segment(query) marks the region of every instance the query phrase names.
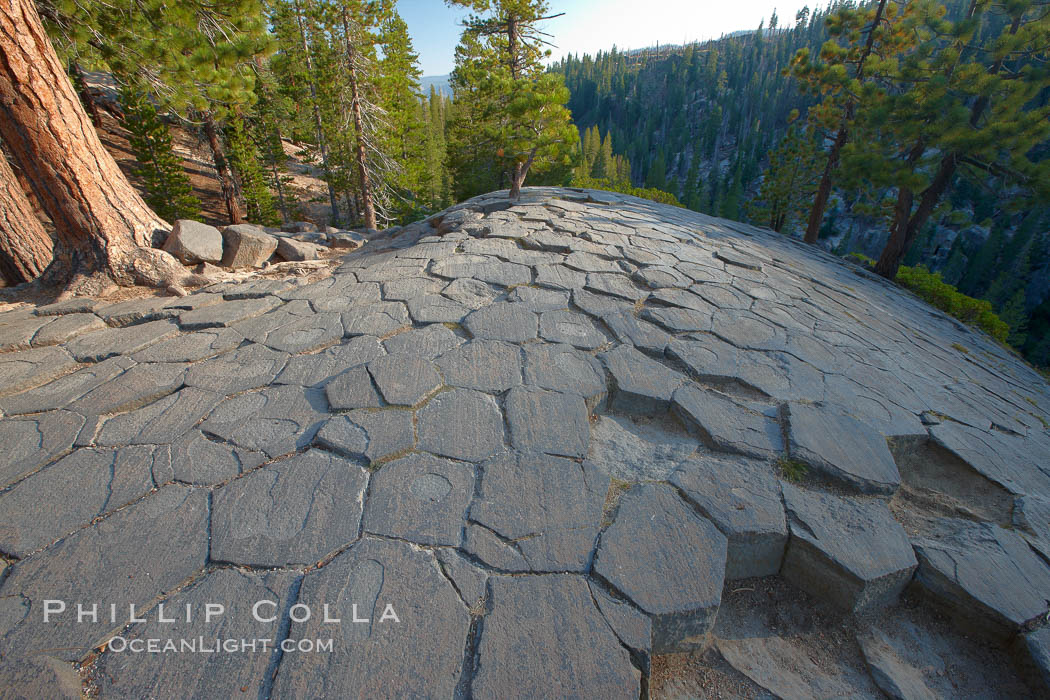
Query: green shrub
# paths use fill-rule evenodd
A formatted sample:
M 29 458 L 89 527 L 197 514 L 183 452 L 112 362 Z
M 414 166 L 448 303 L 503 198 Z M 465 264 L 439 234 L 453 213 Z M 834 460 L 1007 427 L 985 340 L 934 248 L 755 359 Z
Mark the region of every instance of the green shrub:
M 572 181 L 572 186 L 576 187 L 609 191 L 630 195 L 660 203 L 683 207 L 674 194 L 655 188 L 641 188 L 614 182 L 605 178 L 599 178 L 575 176 Z
M 1009 326 L 996 315 L 990 302 L 966 296 L 960 292 L 953 286 L 943 281 L 940 273 L 933 273 L 923 266 L 908 267 L 900 266 L 895 282 L 915 293 L 933 306 L 966 323 L 980 328 L 999 341 L 1005 343 L 1009 334 Z
M 852 252 L 844 256 L 848 259 L 869 269 L 873 269 L 876 263 L 875 260 L 859 252 Z

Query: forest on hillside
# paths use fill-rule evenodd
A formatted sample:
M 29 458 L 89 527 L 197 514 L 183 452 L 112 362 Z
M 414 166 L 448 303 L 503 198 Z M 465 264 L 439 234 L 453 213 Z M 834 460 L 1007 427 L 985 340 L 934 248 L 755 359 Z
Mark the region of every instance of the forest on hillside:
M 901 265 L 924 265 L 966 295 L 987 301 L 1007 325 L 1001 336 L 1038 365 L 1050 365 L 1050 159 L 1045 157 L 1050 130 L 1050 4 L 1042 0 L 892 0 L 842 1 L 784 20 L 774 13 L 756 29 L 690 45 L 565 57 L 551 65 L 550 4 L 542 0 L 446 0 L 470 10 L 456 53 L 450 96 L 421 90 L 418 58 L 394 0 L 237 0 L 219 5 L 199 0 L 171 4 L 158 0 L 11 0 L 23 16 L 4 17 L 0 47 L 41 54 L 31 58 L 65 75 L 23 113 L 0 103 L 1 181 L 11 201 L 0 199 L 6 220 L 22 222 L 0 231 L 0 269 L 9 283 L 101 273 L 122 282 L 141 277 L 126 250 L 146 246 L 175 219 L 200 217 L 201 204 L 173 147 L 172 132 L 195 134 L 209 155 L 228 222 L 278 225 L 304 217 L 304 206 L 290 186 L 290 173 L 305 164 L 324 189 L 324 225 L 376 229 L 417 220 L 476 194 L 504 188 L 514 197 L 523 184 L 557 184 L 612 189 L 764 226 L 870 263 L 877 273 L 894 280 Z M 92 203 L 76 200 L 80 184 L 124 178 L 115 168 L 75 171 L 68 163 L 97 162 L 100 151 L 78 153 L 76 118 L 63 114 L 69 138 L 35 129 L 33 109 L 47 111 L 64 100 L 67 84 L 96 128 L 107 110 L 126 128 L 143 199 L 122 189 Z M 89 71 L 111 77 L 116 96 L 104 100 L 86 86 Z M 13 62 L 0 89 L 30 95 Z M 20 44 L 37 20 L 50 41 Z
M 938 170 L 939 154 L 956 145 L 971 159 L 950 175 L 950 184 L 904 252 L 902 264 L 926 266 L 967 295 L 988 301 L 1010 328 L 1009 342 L 1037 365 L 1050 365 L 1050 201 L 1037 181 L 1046 181 L 1047 136 L 1030 122 L 1046 119 L 1048 99 L 1046 2 L 1020 3 L 1013 11 L 1028 10 L 1012 33 L 1013 16 L 974 0 L 951 0 L 945 3 L 899 2 L 836 3 L 812 13 L 805 9 L 788 21 L 774 15 L 755 30 L 690 45 L 626 53 L 614 49 L 594 55 L 567 56 L 555 64 L 570 91 L 569 107 L 580 131 L 630 163 L 631 183 L 669 191 L 690 209 L 775 228 L 787 234 L 804 235 L 813 199 L 841 122 L 843 94 L 856 94 L 856 131 L 867 135 L 848 144 L 833 174 L 828 206 L 815 233 L 818 243 L 837 254 L 878 258 L 890 239 L 900 182 L 915 181 L 918 194 Z M 985 98 L 935 74 L 949 57 L 967 68 L 1010 75 L 1011 82 L 1029 81 L 1029 89 L 1012 94 L 990 84 L 983 86 L 998 104 L 968 126 L 971 108 Z M 843 83 L 852 78 L 879 5 L 884 5 L 884 35 L 876 38 L 868 75 L 843 89 Z M 929 143 L 917 163 L 907 164 L 907 149 L 924 133 Z M 919 94 L 915 87 L 933 77 L 946 95 Z M 936 109 L 963 111 L 962 125 L 939 118 Z M 899 121 L 894 134 L 878 126 L 879 119 Z M 920 26 L 910 23 L 921 14 L 935 18 Z M 914 105 L 920 98 L 928 102 L 923 112 Z

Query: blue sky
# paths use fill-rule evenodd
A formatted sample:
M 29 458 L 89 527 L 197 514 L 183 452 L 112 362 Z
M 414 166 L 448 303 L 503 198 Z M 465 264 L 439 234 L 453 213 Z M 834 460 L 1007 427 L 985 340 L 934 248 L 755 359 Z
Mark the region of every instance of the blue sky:
M 764 17 L 767 21 L 775 8 L 782 26 L 793 25 L 796 11 L 805 5 L 812 7 L 827 4 L 822 0 L 664 0 L 549 0 L 551 13 L 565 12 L 565 16 L 546 22 L 545 30 L 553 35 L 553 59 L 569 53 L 591 53 L 617 46 L 622 49 L 647 47 L 658 43 L 676 43 L 713 38 L 736 30 L 756 28 Z M 448 8 L 442 0 L 398 0 L 398 10 L 407 23 L 425 75 L 443 75 L 453 68 L 454 50 L 462 30 L 459 23 L 469 13 L 461 8 Z

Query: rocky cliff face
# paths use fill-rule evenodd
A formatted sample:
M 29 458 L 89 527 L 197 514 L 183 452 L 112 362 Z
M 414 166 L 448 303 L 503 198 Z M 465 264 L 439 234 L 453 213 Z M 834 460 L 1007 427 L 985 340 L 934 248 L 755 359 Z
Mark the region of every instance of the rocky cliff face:
M 1 685 L 35 697 L 76 693 L 82 680 L 103 696 L 405 697 L 874 696 L 1024 696 L 1046 684 L 1050 560 L 1050 386 L 1013 354 L 858 267 L 767 231 L 637 199 L 593 191 L 528 188 L 516 204 L 497 193 L 471 200 L 423 222 L 374 238 L 321 282 L 229 282 L 128 314 L 85 300 L 0 315 L 0 442 L 0 546 L 5 562 L 0 598 Z M 134 654 L 120 644 L 215 639 L 270 639 L 255 652 Z M 75 603 L 119 606 L 117 618 L 76 619 Z M 227 606 L 223 616 L 182 615 L 209 602 Z M 302 648 L 330 638 L 331 652 Z M 132 603 L 145 622 L 123 614 Z M 268 600 L 260 621 L 251 606 Z

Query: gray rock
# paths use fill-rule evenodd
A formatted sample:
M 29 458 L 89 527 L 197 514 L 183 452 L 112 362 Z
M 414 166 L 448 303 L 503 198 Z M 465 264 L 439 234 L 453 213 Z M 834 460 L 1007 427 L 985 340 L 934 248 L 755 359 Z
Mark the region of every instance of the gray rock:
M 426 295 L 438 294 L 447 285 L 444 281 L 428 277 L 411 277 L 402 279 L 397 279 L 381 283 L 383 299 L 395 301 L 405 301 Z
M 183 386 L 187 365 L 182 363 L 149 363 L 136 365 L 106 383 L 102 383 L 67 406 L 72 410 L 86 416 L 96 416 L 133 410 L 174 392 Z
M 471 313 L 465 318 L 464 325 L 474 338 L 501 340 L 518 343 L 537 338 L 537 316 L 519 303 L 498 302 L 490 304 Z
M 522 352 L 520 348 L 500 341 L 475 340 L 458 347 L 442 355 L 436 362 L 445 381 L 449 385 L 494 393 L 500 393 L 520 384 L 522 380 Z
M 414 548 L 407 543 L 366 538 L 322 567 L 306 574 L 297 601 L 319 612 L 327 602 L 331 616 L 341 620 L 340 625 L 325 624 L 321 614 L 315 614 L 306 622 L 292 622 L 289 639 L 333 639 L 333 652 L 285 654 L 272 689 L 272 697 L 350 697 L 388 699 L 412 697 L 453 697 L 463 670 L 464 646 L 472 620 L 449 580 L 442 575 L 431 553 Z
M 191 366 L 186 374 L 185 384 L 228 394 L 232 394 L 265 386 L 271 383 L 289 360 L 288 353 L 279 352 L 258 344 L 248 344 L 235 350 Z
M 600 294 L 593 293 L 581 288 L 574 288 L 571 293 L 571 298 L 574 305 L 592 316 L 598 318 L 617 313 L 633 311 L 635 305 L 621 298 Z
M 282 231 L 292 233 L 304 233 L 317 232 L 318 228 L 316 224 L 308 221 L 296 221 L 284 224 L 281 228 Z
M 506 400 L 506 411 L 512 443 L 515 448 L 524 452 L 540 452 L 569 457 L 584 457 L 587 453 L 590 431 L 587 408 L 582 397 L 578 395 L 527 387 L 516 387 L 510 390 Z
M 382 404 L 379 395 L 372 382 L 371 376 L 365 367 L 355 367 L 335 377 L 325 385 L 325 393 L 332 410 L 342 410 L 362 408 L 379 408 Z
M 586 315 L 564 310 L 543 312 L 540 316 L 539 332 L 541 337 L 550 342 L 567 344 L 583 349 L 595 349 L 607 343 L 608 339 Z
M 282 567 L 315 564 L 327 554 L 357 539 L 360 525 L 363 499 L 368 477 L 365 469 L 350 461 L 315 449 L 265 466 L 216 490 L 213 496 L 213 511 L 211 525 L 211 559 L 259 567 Z
M 530 344 L 525 347 L 526 364 L 525 369 L 525 383 L 543 388 L 579 394 L 584 397 L 590 410 L 594 410 L 604 397 L 606 390 L 606 384 L 604 372 L 598 360 L 569 346 L 541 344 Z
M 32 344 L 37 347 L 61 343 L 87 332 L 104 329 L 106 325 L 99 317 L 89 313 L 69 314 L 60 316 L 39 330 L 32 340 Z
M 642 310 L 642 317 L 673 333 L 703 331 L 711 330 L 712 325 L 712 313 L 698 310 L 673 307 L 652 307 Z
M 1037 496 L 1024 496 L 1016 499 L 1013 511 L 1013 525 L 1028 542 L 1031 547 L 1037 552 L 1050 564 L 1050 498 L 1044 498 Z
M 508 296 L 509 301 L 525 304 L 533 312 L 541 312 L 567 309 L 569 304 L 569 295 L 567 291 L 562 291 L 529 286 L 519 286 L 512 290 Z
M 704 456 L 686 459 L 671 476 L 671 481 L 697 509 L 728 537 L 726 578 L 730 580 L 776 574 L 780 569 L 788 537 L 779 484 L 767 463 L 742 459 L 734 460 Z
M 500 290 L 492 285 L 471 278 L 460 278 L 449 283 L 441 292 L 445 296 L 471 309 L 478 309 L 489 304 L 501 294 Z
M 0 663 L 0 683 L 5 700 L 35 700 L 39 698 L 49 698 L 55 700 L 79 700 L 83 697 L 81 677 L 72 664 L 42 655 L 12 662 Z
M 415 322 L 420 323 L 459 323 L 471 310 L 470 308 L 439 294 L 429 294 L 412 298 L 407 301 L 409 312 Z
M 237 269 L 242 268 L 254 268 L 261 267 L 271 256 L 277 248 L 277 238 L 266 233 L 259 227 L 249 224 L 239 224 L 225 227 L 222 233 L 224 244 L 224 248 L 221 264 L 225 267 Z
M 135 364 L 131 360 L 123 357 L 116 357 L 88 366 L 29 391 L 14 395 L 0 400 L 0 410 L 6 415 L 12 415 L 41 412 L 63 407 L 97 387 L 110 381 Z
M 161 342 L 134 354 L 131 358 L 138 362 L 194 362 L 212 357 L 237 347 L 244 341 L 244 337 L 238 331 L 227 328 L 216 328 L 183 334 Z
M 586 275 L 560 264 L 536 265 L 536 284 L 542 287 L 557 289 L 570 290 L 576 288 L 582 288 L 586 282 Z
M 3 643 L 15 659 L 38 649 L 52 649 L 52 655 L 64 660 L 79 660 L 110 636 L 113 626 L 102 614 L 96 624 L 87 619 L 78 622 L 73 601 L 97 603 L 100 610 L 109 610 L 113 604 L 121 611 L 118 623 L 128 621 L 123 616 L 131 603 L 141 612 L 161 593 L 175 588 L 204 566 L 208 553 L 208 499 L 206 491 L 176 485 L 168 486 L 14 565 L 3 585 L 4 594 L 22 603 L 22 615 L 4 614 Z M 67 600 L 66 611 L 52 617 L 46 625 L 42 621 L 44 600 Z
M 772 457 L 783 451 L 783 440 L 779 424 L 769 416 L 754 411 L 717 392 L 701 389 L 693 385 L 686 385 L 674 392 L 674 410 L 687 425 L 696 429 L 704 443 L 718 450 L 762 458 Z
M 900 486 L 900 474 L 883 436 L 863 423 L 835 410 L 812 404 L 789 403 L 787 407 L 788 437 L 788 448 L 790 456 L 803 462 L 830 477 L 842 481 L 864 493 L 882 493 L 891 494 Z
M 115 450 L 79 449 L 50 466 L 28 477 L 0 496 L 0 546 L 5 552 L 21 558 L 86 525 L 96 518 L 142 497 L 158 486 L 173 479 L 167 449 L 150 446 L 130 446 Z
M 24 418 L 0 420 L 0 443 L 5 446 L 0 458 L 0 486 L 5 486 L 45 464 L 71 447 L 84 421 L 83 416 L 67 411 L 54 411 L 34 416 L 28 416 Z
M 480 700 L 513 697 L 549 697 L 552 693 L 562 697 L 638 698 L 640 690 L 639 673 L 632 667 L 628 652 L 620 644 L 595 606 L 585 581 L 569 574 L 538 577 L 496 577 L 489 580 L 491 597 L 477 652 L 477 667 L 471 687 L 472 695 Z
M 649 480 L 666 481 L 681 461 L 696 451 L 699 443 L 668 421 L 656 420 L 644 417 L 634 417 L 615 415 L 598 415 L 592 426 L 587 459 L 598 469 L 617 479 L 630 482 Z
M 594 563 L 594 572 L 631 600 L 652 618 L 652 651 L 657 654 L 703 648 L 719 607 L 725 571 L 727 540 L 711 523 L 695 514 L 668 486 L 647 484 L 634 487 L 622 497 L 615 522 L 602 535 Z
M 358 336 L 343 343 L 313 354 L 297 355 L 290 358 L 273 382 L 281 384 L 297 384 L 303 386 L 313 386 L 321 383 L 348 368 L 364 364 L 384 354 L 384 350 L 377 338 L 370 336 Z
M 466 520 L 467 509 L 474 494 L 475 473 L 472 465 L 421 454 L 413 454 L 386 464 L 372 477 L 362 525 L 366 532 L 373 533 L 426 545 L 442 545 L 456 547 L 460 545 Z
M 417 414 L 418 448 L 442 456 L 469 461 L 481 461 L 504 448 L 503 415 L 493 398 L 480 392 L 466 389 L 454 389 L 435 396 Z
M 1032 551 L 1021 536 L 992 524 L 945 518 L 938 521 L 937 531 L 926 537 L 920 537 L 912 541 L 919 563 L 915 584 L 941 606 L 947 608 L 961 625 L 1003 638 L 1009 637 L 1030 621 L 1047 614 L 1050 609 L 1046 593 L 1050 588 L 1050 567 Z
M 312 351 L 329 346 L 342 338 L 344 330 L 340 315 L 335 313 L 321 313 L 308 316 L 295 318 L 266 333 L 265 339 L 258 341 L 276 350 L 291 353 L 299 353 Z
M 498 550 L 507 549 L 517 556 L 494 558 L 488 549 L 474 548 L 469 541 L 464 545 L 466 550 L 491 566 L 512 571 L 587 571 L 601 521 L 602 510 L 609 484 L 609 478 L 592 468 L 567 459 L 536 454 L 503 454 L 483 464 L 479 492 L 470 510 L 469 519 L 494 534 L 498 540 Z M 514 559 L 509 564 L 503 559 Z
M 175 220 L 172 230 L 164 244 L 163 249 L 170 253 L 185 265 L 192 265 L 202 262 L 216 263 L 220 262 L 223 256 L 223 236 L 216 228 L 197 221 L 185 219 Z
M 79 362 L 98 362 L 114 356 L 132 354 L 163 340 L 175 336 L 179 330 L 178 326 L 170 320 L 159 320 L 124 328 L 115 328 L 96 331 L 78 336 L 64 345 L 65 349 Z
M 273 296 L 265 296 L 260 298 L 248 298 L 211 305 L 181 313 L 178 318 L 179 325 L 186 330 L 194 330 L 210 328 L 229 327 L 236 323 L 259 316 L 281 305 L 281 300 Z
M 24 317 L 12 322 L 0 326 L 0 352 L 6 352 L 12 350 L 29 348 L 33 338 L 42 329 L 57 320 L 53 317 L 32 315 L 27 313 Z
M 435 555 L 439 562 L 443 573 L 452 583 L 464 604 L 470 609 L 481 608 L 486 597 L 488 573 L 473 564 L 456 550 L 450 549 L 435 549 Z
M 852 612 L 869 611 L 893 604 L 915 571 L 916 561 L 904 530 L 893 517 L 886 505 L 879 501 L 867 501 L 804 490 L 786 482 L 781 483 L 791 536 L 784 559 L 781 575 L 815 596 Z
M 413 406 L 421 402 L 441 386 L 442 380 L 434 364 L 419 356 L 409 353 L 400 353 L 381 357 L 369 363 L 367 368 L 386 403 L 396 405 Z
M 221 394 L 194 387 L 187 387 L 149 405 L 107 420 L 95 438 L 96 444 L 113 446 L 129 444 L 154 445 L 170 444 L 185 434 L 226 397 Z
M 60 302 L 56 302 L 37 307 L 33 312 L 38 315 L 59 315 L 77 313 L 91 313 L 100 305 L 100 301 L 86 297 L 73 297 Z
M 320 258 L 321 254 L 325 247 L 311 242 L 301 241 L 286 237 L 282 237 L 278 239 L 276 254 L 280 257 L 287 261 L 297 261 L 316 260 Z
M 663 354 L 671 338 L 668 334 L 658 327 L 639 319 L 632 313 L 628 311 L 622 311 L 604 316 L 602 319 L 622 343 L 633 345 L 637 348 Z
M 185 435 L 170 447 L 172 473 L 177 481 L 198 485 L 209 486 L 218 485 L 254 468 L 267 460 L 266 454 L 256 451 L 243 449 L 206 438 L 200 431 L 194 430 Z
M 650 618 L 625 600 L 615 598 L 593 581 L 588 582 L 593 599 L 599 610 L 621 643 L 630 650 L 635 664 L 647 677 L 651 672 L 651 664 L 652 622 Z
M 299 574 L 286 572 L 258 572 L 227 568 L 214 570 L 163 602 L 166 615 L 174 618 L 174 622 L 160 622 L 158 612 L 146 617 L 146 622 L 134 624 L 122 634 L 129 644 L 153 639 L 168 640 L 205 640 L 201 647 L 213 647 L 216 639 L 271 640 L 264 650 L 261 642 L 241 653 L 106 653 L 101 655 L 96 667 L 101 694 L 125 697 L 160 697 L 176 689 L 186 697 L 234 697 L 248 693 L 255 695 L 265 693 L 272 673 L 281 656 L 277 641 L 282 638 L 282 622 L 295 597 Z M 204 611 L 207 604 L 225 605 L 224 613 L 209 620 Z M 183 613 L 187 606 L 200 613 L 187 622 Z M 257 610 L 252 610 L 258 601 L 265 601 Z
M 362 335 L 371 335 L 382 338 L 395 332 L 410 324 L 409 314 L 405 305 L 400 302 L 379 302 L 368 306 L 352 309 L 342 314 L 345 335 L 349 336 Z
M 411 353 L 432 360 L 464 343 L 464 339 L 442 324 L 432 324 L 421 328 L 409 330 L 386 339 L 383 344 L 387 351 L 392 354 L 401 353 Z
M 677 389 L 688 381 L 685 376 L 644 355 L 629 345 L 620 345 L 612 350 L 601 354 L 602 361 L 613 379 L 614 385 L 611 390 L 610 406 L 615 410 L 632 414 L 649 415 L 667 410 Z
M 358 233 L 343 231 L 342 232 L 332 233 L 328 234 L 327 240 L 332 248 L 344 249 L 348 249 L 352 250 L 360 247 L 368 241 Z
M 272 458 L 290 453 L 309 445 L 327 417 L 324 411 L 324 399 L 319 393 L 296 386 L 273 386 L 259 391 L 240 394 L 227 399 L 218 406 L 200 427 L 202 431 L 247 449 L 260 451 Z
M 354 459 L 363 459 L 373 463 L 404 452 L 414 447 L 415 442 L 413 416 L 411 412 L 397 409 L 378 411 L 354 410 L 346 415 L 334 417 L 324 424 L 316 436 L 321 445 Z
M 619 297 L 632 302 L 637 302 L 648 296 L 648 292 L 634 285 L 627 275 L 611 273 L 591 273 L 587 275 L 586 289 L 596 293 Z
M 892 700 L 933 700 L 936 696 L 928 687 L 923 679 L 922 674 L 899 657 L 889 639 L 877 629 L 872 629 L 869 634 L 857 635 L 866 665 L 876 685 Z
M 175 298 L 162 296 L 133 299 L 110 305 L 100 306 L 95 313 L 108 324 L 115 327 L 123 327 L 158 320 L 176 317 L 183 309 L 174 305 Z
M 1046 688 L 1050 690 L 1050 628 L 1044 628 L 1028 633 L 1025 638 L 1026 647 L 1032 664 L 1036 669 L 1039 679 Z

